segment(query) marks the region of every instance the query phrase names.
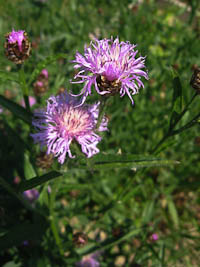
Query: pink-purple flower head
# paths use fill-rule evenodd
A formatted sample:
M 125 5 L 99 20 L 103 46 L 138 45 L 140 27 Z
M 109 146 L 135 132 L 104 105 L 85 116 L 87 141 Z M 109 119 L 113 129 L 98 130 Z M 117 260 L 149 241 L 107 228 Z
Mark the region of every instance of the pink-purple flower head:
M 9 60 L 10 60 L 17 64 L 22 64 L 30 55 L 31 48 L 31 44 L 28 39 L 27 33 L 23 30 L 15 31 L 13 28 L 12 32 L 7 33 L 5 37 L 6 37 L 6 41 L 4 45 L 5 51 L 5 53 Z
M 140 87 L 144 87 L 141 77 L 148 79 L 148 73 L 141 69 L 145 69 L 145 57 L 141 57 L 136 58 L 137 52 L 139 51 L 135 50 L 136 45 L 131 44 L 127 41 L 128 42 L 120 42 L 117 37 L 114 41 L 112 38 L 110 39 L 97 40 L 93 43 L 92 41 L 89 47 L 85 47 L 84 53 L 82 56 L 78 51 L 76 54 L 75 60 L 71 61 L 75 63 L 74 68 L 80 71 L 73 77 L 80 80 L 72 82 L 75 83 L 85 83 L 83 89 L 79 95 L 83 95 L 82 102 L 84 102 L 87 96 L 91 94 L 92 90 L 91 88 L 93 84 L 98 94 L 103 95 L 109 94 L 112 95 L 119 93 L 122 98 L 126 93 L 131 100 L 132 104 L 134 103 L 132 97 L 134 95 L 138 93 Z
M 98 118 L 99 112 L 99 103 L 91 105 L 84 105 L 80 106 L 76 99 L 65 92 L 56 96 L 51 96 L 47 101 L 47 108 L 44 110 L 39 110 L 34 113 L 33 124 L 39 132 L 31 135 L 33 138 L 35 143 L 39 143 L 42 147 L 47 145 L 47 154 L 51 153 L 56 157 L 58 157 L 58 161 L 62 164 L 64 163 L 67 153 L 70 158 L 74 157 L 71 152 L 70 145 L 73 140 L 80 144 L 83 153 L 88 157 L 92 156 L 99 152 L 97 145 L 101 140 L 101 136 L 97 135 L 96 130 L 101 131 L 107 131 L 107 120 L 104 116 L 98 129 L 96 129 L 97 125 Z
M 24 33 L 26 32 L 23 30 L 17 31 L 11 30 L 13 31 L 9 34 L 7 39 L 9 44 L 13 44 L 17 43 L 20 51 L 22 51 L 22 43 L 25 39 Z

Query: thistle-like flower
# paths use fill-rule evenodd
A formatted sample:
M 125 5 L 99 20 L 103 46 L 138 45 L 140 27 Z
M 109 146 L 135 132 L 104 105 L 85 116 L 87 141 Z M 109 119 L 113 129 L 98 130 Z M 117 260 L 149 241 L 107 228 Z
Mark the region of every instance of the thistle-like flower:
M 5 49 L 5 53 L 9 60 L 10 60 L 17 64 L 21 64 L 29 57 L 31 49 L 31 44 L 28 39 L 27 33 L 23 30 L 17 31 L 11 30 L 13 31 L 7 34 L 6 35 L 6 41 L 4 45 Z
M 91 88 L 93 84 L 98 94 L 103 95 L 108 95 L 106 94 L 114 95 L 119 93 L 122 98 L 126 93 L 131 100 L 132 104 L 134 103 L 131 95 L 134 95 L 138 93 L 140 87 L 144 87 L 144 86 L 141 80 L 141 76 L 148 80 L 148 73 L 141 69 L 145 68 L 145 57 L 140 57 L 136 58 L 137 50 L 134 50 L 136 46 L 127 42 L 120 42 L 117 37 L 114 41 L 112 38 L 110 39 L 97 40 L 93 43 L 92 41 L 89 47 L 85 47 L 84 56 L 77 52 L 75 59 L 71 62 L 75 63 L 74 68 L 80 71 L 73 77 L 80 80 L 72 82 L 73 83 L 85 83 L 83 88 L 79 95 L 83 95 L 82 102 L 83 103 L 88 95 L 91 95 Z
M 70 145 L 73 140 L 80 144 L 83 153 L 88 157 L 92 156 L 99 152 L 97 145 L 101 140 L 101 136 L 97 135 L 95 131 L 107 131 L 107 118 L 103 116 L 103 118 L 98 129 L 96 129 L 98 119 L 99 111 L 98 107 L 99 103 L 88 105 L 78 106 L 79 104 L 76 99 L 65 92 L 56 96 L 51 96 L 47 101 L 47 108 L 44 110 L 39 110 L 34 113 L 33 124 L 39 132 L 31 135 L 33 138 L 35 143 L 39 143 L 42 147 L 47 145 L 47 154 L 51 153 L 58 158 L 59 163 L 63 164 L 65 160 L 67 153 L 70 158 L 75 158 L 72 154 L 70 149 Z

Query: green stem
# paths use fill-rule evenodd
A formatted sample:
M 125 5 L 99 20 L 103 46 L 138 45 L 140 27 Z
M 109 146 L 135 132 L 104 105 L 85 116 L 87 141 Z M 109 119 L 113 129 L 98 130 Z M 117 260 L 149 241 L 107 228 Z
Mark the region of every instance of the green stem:
M 19 71 L 19 83 L 20 83 L 23 96 L 25 104 L 26 109 L 30 112 L 29 96 L 29 90 L 26 82 L 24 70 L 24 66 L 22 66 L 24 65 L 20 66 Z
M 50 197 L 49 205 L 50 215 L 50 224 L 53 235 L 55 239 L 55 241 L 57 245 L 61 256 L 65 255 L 64 254 L 64 251 L 63 251 L 61 239 L 60 239 L 58 231 L 54 218 L 55 218 L 54 210 L 54 206 L 56 194 L 57 185 L 56 187 L 55 184 L 56 186 L 55 182 L 52 186 L 52 191 L 49 197 Z
M 102 100 L 100 103 L 99 112 L 99 116 L 96 128 L 98 130 L 102 121 L 105 111 L 106 106 L 106 102 L 108 98 L 104 96 L 103 95 Z
M 184 115 L 188 109 L 191 104 L 194 100 L 198 94 L 199 93 L 195 93 L 192 97 L 190 101 L 188 103 L 184 109 L 180 114 L 172 125 L 171 124 L 170 130 L 174 128 Z
M 150 152 L 152 154 L 154 154 L 158 149 L 167 139 L 173 135 L 173 130 L 177 124 L 182 118 L 188 109 L 191 104 L 194 100 L 198 94 L 196 93 L 195 93 L 184 109 L 177 118 L 174 123 L 173 123 L 168 131 L 158 143 Z
M 200 113 L 198 114 L 188 123 L 182 127 L 177 130 L 176 130 L 171 133 L 171 136 L 178 134 L 182 132 L 187 129 L 191 128 L 193 126 L 197 123 L 197 119 L 200 117 Z

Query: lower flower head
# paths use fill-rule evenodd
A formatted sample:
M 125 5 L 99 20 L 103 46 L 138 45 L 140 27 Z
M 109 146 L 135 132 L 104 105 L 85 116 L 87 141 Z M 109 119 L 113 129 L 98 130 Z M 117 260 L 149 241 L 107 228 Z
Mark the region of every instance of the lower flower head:
M 26 199 L 31 203 L 38 199 L 39 195 L 39 194 L 38 190 L 37 190 L 33 188 L 34 189 L 27 190 L 23 192 L 23 195 L 25 199 Z
M 45 94 L 48 89 L 48 71 L 47 69 L 43 69 L 39 75 L 36 81 L 33 85 L 33 90 L 35 95 L 40 97 L 41 96 Z
M 81 261 L 76 263 L 76 267 L 99 267 L 100 265 L 99 261 L 98 260 L 99 253 L 97 252 L 98 253 L 94 253 L 87 256 L 84 256 Z
M 133 100 L 131 95 L 138 93 L 140 87 L 144 87 L 144 86 L 141 80 L 142 75 L 145 79 L 149 79 L 147 73 L 141 69 L 145 68 L 145 57 L 140 57 L 136 58 L 137 50 L 134 50 L 136 46 L 131 44 L 128 42 L 119 42 L 118 38 L 114 39 L 116 40 L 110 39 L 97 40 L 88 47 L 85 47 L 84 56 L 77 52 L 75 60 L 72 61 L 77 64 L 73 67 L 80 70 L 76 76 L 75 74 L 75 78 L 80 80 L 72 83 L 85 83 L 84 87 L 79 95 L 83 95 L 83 103 L 87 96 L 91 94 L 91 88 L 93 84 L 97 92 L 102 95 L 114 95 L 119 93 L 121 97 L 127 94 L 131 100 L 133 105 Z
M 7 34 L 6 35 L 6 41 L 4 45 L 5 49 L 5 53 L 9 60 L 10 60 L 17 64 L 21 64 L 29 57 L 31 49 L 31 44 L 28 39 L 27 33 L 26 32 L 22 30 L 18 31 L 13 30 L 13 31 Z
M 99 152 L 97 145 L 101 140 L 100 136 L 96 134 L 96 130 L 101 131 L 107 130 L 107 120 L 104 116 L 98 130 L 96 129 L 99 112 L 98 105 L 99 107 L 99 103 L 91 105 L 87 105 L 77 106 L 79 104 L 75 98 L 69 95 L 65 91 L 65 93 L 50 97 L 47 101 L 47 108 L 44 110 L 39 110 L 34 113 L 33 124 L 39 132 L 31 135 L 33 138 L 35 143 L 39 143 L 42 147 L 47 145 L 47 154 L 51 153 L 56 157 L 58 157 L 58 161 L 62 164 L 64 163 L 67 153 L 70 158 L 74 157 L 71 152 L 70 145 L 73 140 L 80 144 L 83 153 L 88 157 L 92 156 Z

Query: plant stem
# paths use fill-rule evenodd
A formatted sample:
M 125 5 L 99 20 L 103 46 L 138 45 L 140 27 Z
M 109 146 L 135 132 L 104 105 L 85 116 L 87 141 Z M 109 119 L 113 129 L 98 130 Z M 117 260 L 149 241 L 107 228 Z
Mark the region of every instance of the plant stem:
M 102 120 L 105 112 L 106 102 L 108 98 L 104 96 L 103 95 L 102 100 L 100 103 L 99 111 L 99 115 L 97 124 L 96 129 L 98 130 Z
M 54 183 L 52 186 L 52 191 L 49 197 L 50 197 L 49 203 L 50 217 L 50 224 L 53 235 L 55 239 L 55 241 L 57 245 L 61 256 L 65 255 L 64 254 L 64 251 L 63 251 L 61 239 L 60 239 L 58 231 L 54 218 L 55 218 L 54 213 L 54 205 L 56 194 L 56 192 L 57 186 L 54 186 L 58 184 Z
M 29 90 L 26 82 L 24 70 L 24 66 L 22 65 L 20 65 L 19 70 L 19 82 L 21 86 L 23 96 L 25 104 L 26 109 L 30 112 L 29 96 Z
M 188 123 L 182 127 L 176 130 L 171 133 L 171 136 L 178 134 L 185 130 L 190 128 L 197 123 L 197 119 L 200 117 L 200 113 L 198 114 Z
M 195 93 L 184 109 L 177 118 L 174 123 L 173 123 L 168 131 L 158 143 L 150 152 L 152 154 L 154 154 L 161 145 L 170 137 L 174 135 L 174 131 L 173 130 L 177 124 L 182 118 L 188 109 L 191 104 L 194 100 L 198 94 L 196 93 Z

